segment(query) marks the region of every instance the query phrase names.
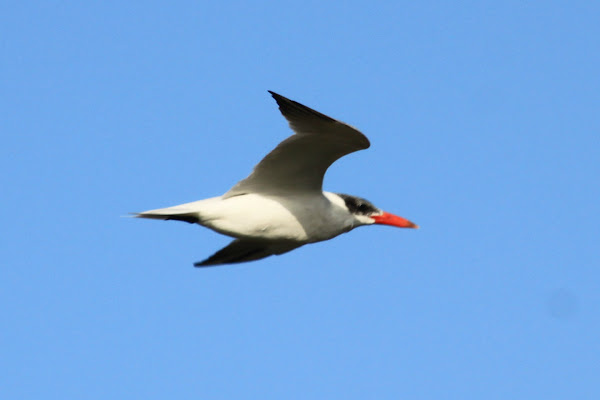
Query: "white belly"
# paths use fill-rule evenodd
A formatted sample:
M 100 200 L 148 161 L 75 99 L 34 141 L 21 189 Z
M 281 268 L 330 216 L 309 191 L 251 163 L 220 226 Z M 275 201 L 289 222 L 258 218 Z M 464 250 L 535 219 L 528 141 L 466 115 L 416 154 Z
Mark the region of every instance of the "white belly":
M 323 196 L 308 196 L 300 199 L 296 197 L 291 201 L 285 198 L 266 197 L 258 194 L 246 194 L 225 199 L 215 198 L 194 202 L 200 216 L 200 224 L 223 234 L 238 238 L 253 238 L 257 239 L 291 241 L 305 243 L 326 240 L 352 229 L 351 220 L 345 221 L 344 216 L 339 209 Z

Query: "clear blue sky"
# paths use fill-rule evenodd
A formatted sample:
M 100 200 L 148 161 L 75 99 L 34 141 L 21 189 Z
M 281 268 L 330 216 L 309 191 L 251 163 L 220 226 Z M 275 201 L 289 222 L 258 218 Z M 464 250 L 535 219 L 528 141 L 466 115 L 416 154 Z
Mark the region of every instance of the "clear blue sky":
M 0 287 L 0 395 L 1 399 L 569 399 L 600 399 L 600 24 L 600 6 L 593 1 L 343 2 L 304 1 L 34 2 L 6 1 L 1 12 L 0 180 L 2 213 Z M 326 176 L 325 189 L 359 195 L 420 225 L 419 231 L 367 226 L 332 240 L 249 264 L 198 270 L 191 266 L 225 245 L 229 239 L 203 228 L 181 223 L 120 218 L 125 214 L 219 195 L 248 173 L 257 161 L 290 133 L 271 96 L 269 88 L 359 128 L 371 139 L 372 147 L 337 162 Z

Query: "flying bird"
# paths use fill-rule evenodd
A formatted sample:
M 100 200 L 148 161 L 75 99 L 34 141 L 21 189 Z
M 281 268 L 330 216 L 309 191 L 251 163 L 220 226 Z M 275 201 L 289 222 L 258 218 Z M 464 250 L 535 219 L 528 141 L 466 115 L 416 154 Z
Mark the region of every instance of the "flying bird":
M 138 218 L 181 221 L 198 224 L 235 239 L 228 245 L 203 261 L 193 264 L 197 267 L 246 262 L 282 254 L 307 244 L 327 240 L 363 225 L 380 224 L 404 228 L 419 228 L 416 224 L 406 219 L 381 210 L 365 199 L 349 195 L 322 191 L 322 185 L 325 172 L 332 163 L 350 153 L 369 148 L 370 141 L 357 129 L 271 91 L 269 91 L 277 103 L 282 114 L 287 120 L 294 134 L 283 141 L 257 164 L 249 176 L 236 184 L 224 195 L 166 208 L 151 210 L 135 214 Z

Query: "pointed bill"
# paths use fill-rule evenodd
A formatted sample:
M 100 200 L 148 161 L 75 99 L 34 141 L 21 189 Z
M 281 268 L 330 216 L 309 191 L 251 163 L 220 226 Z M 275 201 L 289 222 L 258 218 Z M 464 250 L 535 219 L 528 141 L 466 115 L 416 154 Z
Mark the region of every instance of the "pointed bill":
M 384 211 L 381 215 L 370 216 L 375 222 L 375 224 L 378 224 L 394 226 L 402 228 L 414 228 L 418 230 L 419 226 L 408 220 L 404 218 Z

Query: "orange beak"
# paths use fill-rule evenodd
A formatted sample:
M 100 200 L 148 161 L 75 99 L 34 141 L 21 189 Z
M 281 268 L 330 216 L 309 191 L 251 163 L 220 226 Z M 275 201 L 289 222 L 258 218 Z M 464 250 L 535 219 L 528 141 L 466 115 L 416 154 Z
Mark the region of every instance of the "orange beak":
M 394 226 L 402 228 L 413 228 L 417 229 L 419 226 L 410 221 L 406 219 L 384 211 L 382 215 L 373 216 L 369 217 L 375 221 L 375 224 L 380 224 Z

